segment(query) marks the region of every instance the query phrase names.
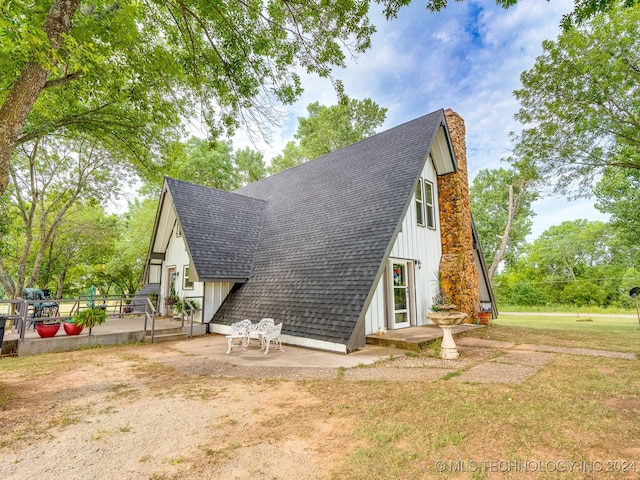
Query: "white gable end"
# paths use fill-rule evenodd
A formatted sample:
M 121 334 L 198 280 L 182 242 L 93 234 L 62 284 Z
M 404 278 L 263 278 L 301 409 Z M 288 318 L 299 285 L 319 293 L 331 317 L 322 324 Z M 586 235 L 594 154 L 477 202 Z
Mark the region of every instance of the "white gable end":
M 433 201 L 434 207 L 435 229 L 418 225 L 416 200 L 414 195 L 405 216 L 402 221 L 402 226 L 394 244 L 388 262 L 389 266 L 379 281 L 370 305 L 365 315 L 366 335 L 377 333 L 380 328 L 389 328 L 388 319 L 390 314 L 389 309 L 390 295 L 389 291 L 390 266 L 394 260 L 408 261 L 410 279 L 409 283 L 411 291 L 411 325 L 422 325 L 428 323 L 423 316 L 424 312 L 430 311 L 435 288 L 437 284 L 436 277 L 441 255 L 441 240 L 438 211 L 437 175 L 433 163 L 428 160 L 421 174 L 421 178 L 426 182 L 430 182 L 433 188 Z

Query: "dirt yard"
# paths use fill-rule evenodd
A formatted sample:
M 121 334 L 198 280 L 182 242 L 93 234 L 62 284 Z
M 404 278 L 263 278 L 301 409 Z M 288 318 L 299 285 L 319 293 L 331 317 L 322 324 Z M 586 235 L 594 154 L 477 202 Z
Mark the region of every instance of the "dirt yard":
M 235 366 L 179 351 L 169 343 L 109 348 L 0 360 L 13 363 L 13 367 L 0 369 L 0 478 L 52 480 L 159 479 L 318 479 L 341 478 L 340 467 L 366 441 L 353 432 L 360 413 L 342 414 L 376 392 L 393 397 L 389 380 L 406 382 L 409 393 L 426 382 L 441 382 L 449 376 L 462 378 L 477 366 L 486 365 L 503 352 L 482 348 L 461 348 L 461 361 L 454 366 L 436 358 L 401 356 L 367 367 L 348 369 L 252 367 Z M 353 380 L 364 386 L 353 390 L 343 386 Z M 543 366 L 546 360 L 539 365 L 525 367 L 534 371 Z M 512 383 L 524 381 L 519 372 Z
M 410 369 L 412 357 L 397 358 L 393 368 L 386 368 L 384 362 L 373 368 L 340 369 L 239 367 L 185 354 L 166 344 L 92 350 L 1 361 L 25 361 L 28 369 L 4 370 L 0 393 L 7 406 L 0 413 L 0 478 L 5 479 L 186 479 L 325 479 L 336 463 L 355 447 L 347 419 L 332 415 L 331 408 L 309 390 L 305 380 L 351 377 L 355 379 L 399 379 L 400 375 L 422 380 L 437 379 L 451 370 L 438 359 L 433 359 L 433 369 Z M 408 368 L 398 368 L 399 359 Z M 476 349 L 475 357 L 484 355 Z

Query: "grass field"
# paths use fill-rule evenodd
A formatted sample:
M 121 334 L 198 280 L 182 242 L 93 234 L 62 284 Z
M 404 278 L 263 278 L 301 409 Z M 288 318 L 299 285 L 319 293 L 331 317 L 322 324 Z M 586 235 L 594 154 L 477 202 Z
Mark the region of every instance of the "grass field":
M 474 332 L 472 336 L 480 336 L 490 339 L 510 341 L 518 343 L 532 343 L 617 351 L 624 352 L 640 353 L 640 326 L 637 319 L 630 316 L 622 316 L 595 314 L 557 314 L 535 313 L 514 313 L 512 314 L 500 314 L 498 318 L 492 322 L 492 326 L 479 332 Z
M 552 362 L 521 384 L 510 385 L 452 382 L 449 375 L 432 384 L 406 386 L 385 382 L 368 385 L 345 385 L 338 395 L 335 385 L 327 388 L 332 392 L 327 402 L 343 403 L 356 423 L 355 437 L 364 443 L 333 478 L 456 478 L 486 479 L 493 478 L 573 479 L 640 478 L 640 366 L 634 361 L 595 357 L 557 354 Z M 501 316 L 488 328 L 473 330 L 465 335 L 523 344 L 528 343 L 637 353 L 640 359 L 640 330 L 636 319 L 614 317 L 513 314 Z

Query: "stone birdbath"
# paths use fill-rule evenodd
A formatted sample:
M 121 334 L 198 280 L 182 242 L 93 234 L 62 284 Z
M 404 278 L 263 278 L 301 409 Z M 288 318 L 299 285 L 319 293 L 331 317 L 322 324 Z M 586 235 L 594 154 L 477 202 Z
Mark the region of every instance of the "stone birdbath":
M 425 312 L 425 317 L 440 327 L 443 331 L 443 338 L 441 346 L 441 358 L 447 360 L 458 359 L 459 354 L 451 332 L 452 328 L 460 323 L 469 316 L 465 313 L 457 311 L 437 311 L 435 312 Z

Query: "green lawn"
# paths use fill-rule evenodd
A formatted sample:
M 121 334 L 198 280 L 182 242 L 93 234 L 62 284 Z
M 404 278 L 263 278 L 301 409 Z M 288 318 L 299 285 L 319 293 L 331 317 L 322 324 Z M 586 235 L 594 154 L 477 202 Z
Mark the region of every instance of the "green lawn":
M 517 343 L 531 343 L 582 348 L 599 349 L 625 352 L 640 353 L 640 327 L 637 318 L 627 318 L 623 316 L 592 314 L 561 315 L 528 313 L 514 313 L 512 314 L 500 314 L 498 319 L 492 321 L 492 325 L 488 328 L 471 332 L 467 335 L 491 339 L 509 341 Z

